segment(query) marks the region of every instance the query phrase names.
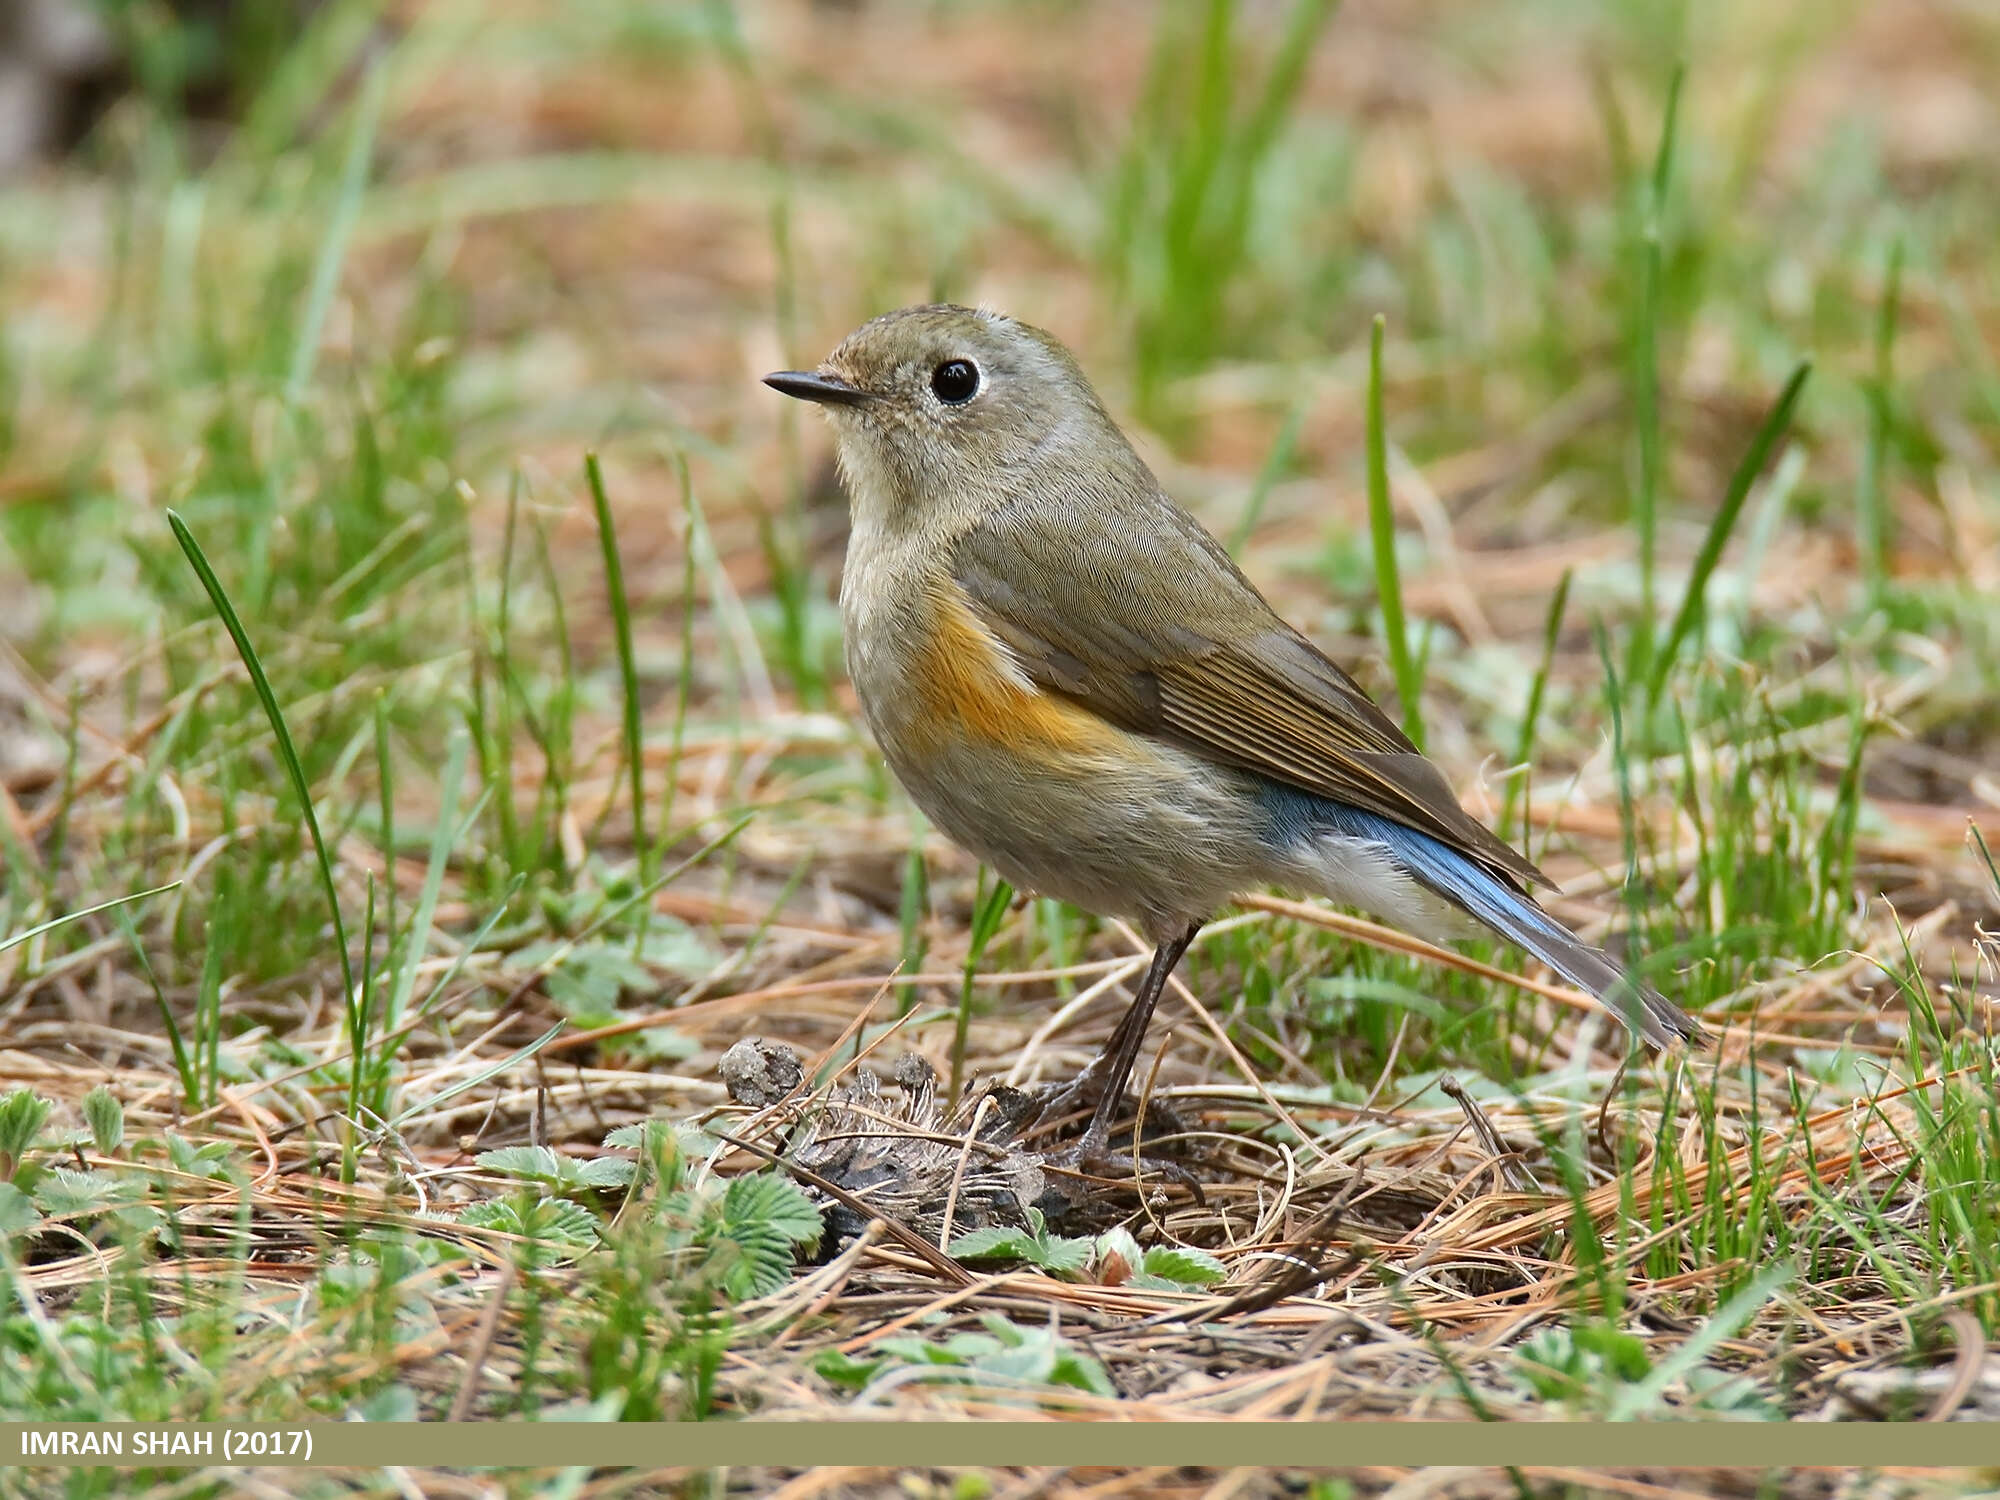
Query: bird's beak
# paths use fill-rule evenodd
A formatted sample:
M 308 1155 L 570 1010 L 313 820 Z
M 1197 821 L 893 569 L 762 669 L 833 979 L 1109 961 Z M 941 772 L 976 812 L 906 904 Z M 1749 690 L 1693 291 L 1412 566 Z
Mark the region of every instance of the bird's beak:
M 868 400 L 869 393 L 840 378 L 814 372 L 780 371 L 763 376 L 763 383 L 788 396 L 815 403 L 835 405 L 856 405 Z

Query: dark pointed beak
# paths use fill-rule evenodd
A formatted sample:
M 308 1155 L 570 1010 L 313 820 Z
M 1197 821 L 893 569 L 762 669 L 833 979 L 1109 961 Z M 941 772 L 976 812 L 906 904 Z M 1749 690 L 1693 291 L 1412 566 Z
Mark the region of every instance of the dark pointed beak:
M 841 379 L 813 372 L 781 371 L 763 376 L 763 383 L 784 394 L 799 399 L 822 404 L 855 405 L 867 401 L 869 393 Z

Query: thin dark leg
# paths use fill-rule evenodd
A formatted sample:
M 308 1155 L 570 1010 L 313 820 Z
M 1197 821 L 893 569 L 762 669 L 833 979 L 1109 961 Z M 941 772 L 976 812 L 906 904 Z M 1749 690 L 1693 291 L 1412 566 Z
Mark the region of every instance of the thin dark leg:
M 1120 1106 L 1155 1007 L 1171 974 L 1199 930 L 1201 923 L 1193 923 L 1178 937 L 1158 947 L 1139 990 L 1099 1058 L 1091 1065 L 1090 1072 L 1105 1065 L 1103 1088 L 1081 1143 L 1085 1152 L 1101 1151 L 1109 1139 L 1111 1125 Z

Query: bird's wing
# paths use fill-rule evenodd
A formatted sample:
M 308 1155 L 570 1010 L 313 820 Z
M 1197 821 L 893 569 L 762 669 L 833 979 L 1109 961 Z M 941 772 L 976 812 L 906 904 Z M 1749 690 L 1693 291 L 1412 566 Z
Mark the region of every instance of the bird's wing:
M 1126 729 L 1155 736 L 1300 789 L 1361 807 L 1439 838 L 1518 886 L 1554 884 L 1463 809 L 1443 775 L 1344 671 L 1277 616 L 1212 537 L 1167 497 L 1155 494 L 1142 509 L 1118 502 L 1086 528 L 1070 525 L 1054 510 L 1003 505 L 957 541 L 953 573 L 973 609 L 1039 688 L 1078 703 Z

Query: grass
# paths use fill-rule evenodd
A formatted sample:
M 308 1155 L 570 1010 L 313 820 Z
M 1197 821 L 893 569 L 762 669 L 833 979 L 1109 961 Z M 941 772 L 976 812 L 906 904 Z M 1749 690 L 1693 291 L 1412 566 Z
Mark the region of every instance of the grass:
M 324 7 L 226 136 L 182 114 L 172 80 L 118 107 L 75 160 L 0 187 L 0 1001 L 12 1071 L 0 1083 L 0 1410 L 71 1418 L 811 1415 L 859 1406 L 1098 1415 L 1922 1416 L 1964 1344 L 2000 1329 L 1994 827 L 2000 690 L 2000 411 L 1986 333 L 2000 317 L 1994 210 L 1974 136 L 1913 142 L 1839 79 L 1876 66 L 1856 23 L 1798 15 L 1788 30 L 1520 0 L 1456 29 L 1297 2 L 1269 14 L 1221 0 L 1132 17 L 1103 6 L 857 11 L 850 63 L 831 63 L 804 14 L 425 6 L 369 53 L 361 7 Z M 1117 924 L 1011 894 L 924 827 L 855 727 L 832 599 L 845 528 L 819 432 L 755 386 L 762 369 L 813 358 L 868 313 L 939 292 L 999 303 L 1064 335 L 1162 475 L 1292 618 L 1399 708 L 1468 799 L 1564 883 L 1553 907 L 1709 1023 L 1712 1052 L 1626 1071 L 1616 1030 L 1513 955 L 1476 944 L 1449 959 L 1329 912 L 1258 899 L 1201 935 L 1138 1070 L 1195 1139 L 1209 1203 L 1105 1201 L 1118 1226 L 976 1225 L 976 1152 L 950 1191 L 956 1231 L 1024 1249 L 963 1298 L 951 1258 L 858 1223 L 721 1138 L 798 1151 L 823 1115 L 725 1101 L 721 1057 L 752 1034 L 796 1048 L 818 1098 L 920 1051 L 945 1101 L 1078 1068 L 1114 1023 L 1145 947 Z M 1138 1321 L 1233 1295 L 1324 1249 L 1326 1282 L 1192 1330 Z M 2000 37 L 1974 17 L 1903 64 L 1946 93 L 2000 54 Z M 1185 1244 L 1225 1271 L 1214 1291 L 1124 1278 Z M 950 1126 L 892 1087 L 864 1107 L 920 1131 Z M 1015 54 L 1050 60 L 1013 94 L 981 70 Z

